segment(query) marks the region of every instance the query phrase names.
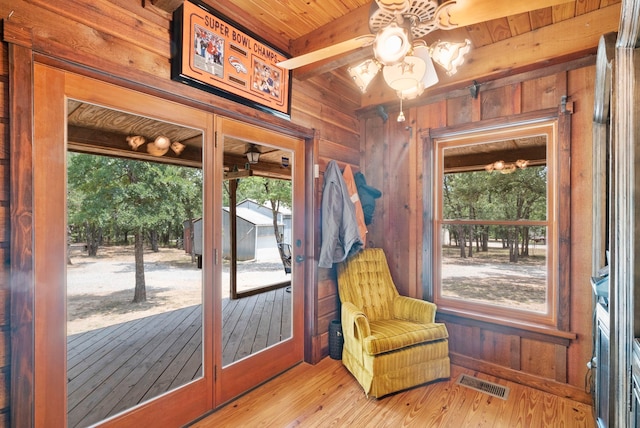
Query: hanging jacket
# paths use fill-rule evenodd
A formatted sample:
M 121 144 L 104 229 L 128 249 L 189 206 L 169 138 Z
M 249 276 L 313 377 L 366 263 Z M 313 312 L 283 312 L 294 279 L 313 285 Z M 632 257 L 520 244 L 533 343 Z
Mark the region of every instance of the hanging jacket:
M 364 214 L 358 192 L 353 173 L 350 165 L 346 165 L 343 171 L 343 176 L 349 195 L 351 201 L 354 205 L 356 218 L 358 225 L 360 237 L 364 247 L 366 247 L 366 236 L 368 231 L 365 222 Z
M 322 216 L 322 241 L 318 266 L 324 268 L 331 268 L 333 264 L 343 261 L 349 256 L 356 253 L 362 249 L 363 243 L 360 237 L 356 218 L 354 205 L 351 201 L 347 187 L 336 161 L 331 160 L 328 164 L 324 175 L 324 179 L 321 210 Z
M 371 186 L 367 185 L 365 177 L 361 172 L 356 172 L 354 175 L 354 179 L 356 184 L 364 215 L 366 225 L 371 224 L 376 205 L 375 199 L 380 198 L 382 194 L 379 190 Z

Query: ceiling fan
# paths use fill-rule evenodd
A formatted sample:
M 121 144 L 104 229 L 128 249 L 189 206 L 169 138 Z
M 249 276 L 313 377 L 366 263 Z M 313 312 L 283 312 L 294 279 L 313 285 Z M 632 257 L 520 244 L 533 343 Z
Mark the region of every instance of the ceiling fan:
M 572 1 L 566 0 L 451 0 L 439 5 L 437 0 L 374 0 L 371 5 L 369 16 L 369 29 L 371 34 L 363 35 L 295 57 L 282 61 L 276 65 L 286 69 L 293 69 L 310 64 L 366 46 L 373 46 L 373 57 L 349 68 L 349 74 L 364 93 L 369 84 L 381 69 L 388 85 L 395 90 L 401 100 L 414 98 L 422 93 L 424 89 L 437 83 L 438 79 L 433 63 L 434 61 L 444 68 L 448 75 L 453 75 L 464 60 L 464 55 L 471 49 L 471 43 L 468 39 L 461 43 L 437 42 L 429 46 L 421 38 L 437 29 L 448 30 Z

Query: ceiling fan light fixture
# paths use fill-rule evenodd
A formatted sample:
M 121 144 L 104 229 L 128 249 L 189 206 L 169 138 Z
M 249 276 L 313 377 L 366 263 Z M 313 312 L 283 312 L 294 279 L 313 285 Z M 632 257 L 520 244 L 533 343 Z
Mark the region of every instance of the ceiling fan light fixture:
M 390 87 L 396 91 L 402 91 L 407 90 L 416 86 L 423 80 L 426 70 L 426 64 L 421 58 L 413 56 L 406 56 L 401 63 L 390 66 L 385 66 L 383 69 L 383 75 L 386 82 Z
M 396 64 L 402 60 L 411 48 L 411 42 L 409 29 L 405 27 L 400 26 L 396 23 L 392 22 L 377 33 L 373 46 L 375 58 L 382 64 L 387 66 Z
M 259 160 L 261 153 L 258 149 L 255 144 L 250 144 L 249 147 L 245 153 L 246 156 L 249 163 L 250 164 L 257 164 Z
M 419 82 L 418 84 L 410 88 L 401 91 L 397 91 L 397 94 L 400 99 L 404 99 L 409 100 L 414 99 L 420 96 L 424 92 L 425 88 L 422 82 Z
M 352 78 L 354 82 L 360 89 L 362 93 L 365 93 L 367 88 L 369 84 L 378 73 L 382 65 L 373 59 L 369 59 L 356 66 L 348 68 L 348 73 Z
M 463 64 L 465 55 L 470 51 L 471 45 L 470 40 L 466 39 L 465 42 L 456 43 L 454 42 L 445 42 L 439 41 L 430 46 L 429 51 L 432 59 L 446 70 L 448 76 L 453 76 L 457 71 L 457 67 Z

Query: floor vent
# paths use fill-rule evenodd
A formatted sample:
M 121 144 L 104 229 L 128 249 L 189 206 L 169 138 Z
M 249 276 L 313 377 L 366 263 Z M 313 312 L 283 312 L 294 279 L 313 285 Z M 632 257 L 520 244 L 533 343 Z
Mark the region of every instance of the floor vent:
M 509 393 L 509 388 L 487 381 L 476 378 L 465 374 L 461 374 L 458 379 L 456 383 L 475 390 L 481 392 L 500 398 L 504 400 L 507 400 Z

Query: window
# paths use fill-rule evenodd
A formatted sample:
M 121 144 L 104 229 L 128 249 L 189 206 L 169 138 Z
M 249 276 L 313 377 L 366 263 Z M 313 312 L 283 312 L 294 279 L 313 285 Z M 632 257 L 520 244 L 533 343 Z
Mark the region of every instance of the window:
M 435 188 L 433 251 L 435 256 L 434 271 L 434 299 L 441 309 L 452 309 L 490 317 L 540 324 L 555 325 L 558 301 L 557 276 L 556 178 L 554 160 L 556 121 L 546 121 L 488 131 L 459 134 L 435 139 Z

